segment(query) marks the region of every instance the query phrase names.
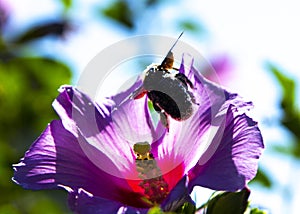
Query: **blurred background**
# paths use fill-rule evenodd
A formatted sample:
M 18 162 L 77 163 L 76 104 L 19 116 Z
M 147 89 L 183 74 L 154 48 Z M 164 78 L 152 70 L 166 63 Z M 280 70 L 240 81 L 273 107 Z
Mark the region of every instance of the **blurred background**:
M 109 45 L 134 35 L 155 34 L 173 37 L 177 37 L 181 31 L 185 31 L 182 41 L 189 43 L 211 62 L 219 77 L 219 81 L 230 90 L 237 92 L 246 99 L 254 102 L 253 116 L 258 122 L 264 138 L 266 149 L 260 161 L 260 168 L 256 179 L 250 183 L 251 193 L 250 199 L 252 205 L 262 208 L 273 214 L 286 213 L 299 213 L 300 187 L 298 180 L 300 176 L 300 123 L 299 92 L 300 68 L 299 64 L 300 36 L 300 3 L 295 0 L 240 1 L 236 0 L 219 1 L 213 0 L 192 1 L 174 0 L 63 0 L 0 0 L 0 214 L 70 213 L 67 207 L 67 194 L 63 191 L 36 191 L 24 190 L 12 182 L 13 171 L 11 165 L 18 162 L 30 145 L 39 135 L 51 120 L 57 118 L 51 106 L 52 101 L 58 94 L 57 90 L 61 84 L 76 84 L 80 73 L 94 56 Z M 202 189 L 194 193 L 199 205 L 207 199 L 207 190 Z

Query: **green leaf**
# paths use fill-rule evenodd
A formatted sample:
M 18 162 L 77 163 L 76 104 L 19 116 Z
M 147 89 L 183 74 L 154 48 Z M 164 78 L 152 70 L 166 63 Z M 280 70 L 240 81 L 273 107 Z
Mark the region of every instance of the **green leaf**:
M 211 199 L 208 201 L 206 210 L 205 214 L 218 214 L 222 213 L 227 214 L 240 214 L 244 213 L 247 208 L 248 204 L 248 199 L 250 194 L 250 190 L 246 188 L 244 188 L 244 189 L 238 192 L 224 192 L 216 195 Z
M 257 208 L 253 208 L 252 210 L 251 208 L 250 214 L 266 214 L 268 213 L 264 211 Z
M 261 168 L 259 168 L 255 177 L 250 183 L 258 183 L 268 188 L 270 188 L 272 186 L 272 182 L 269 178 Z
M 154 207 L 150 209 L 149 210 L 147 214 L 163 214 L 163 212 L 160 207 Z
M 179 1 L 174 0 L 170 1 L 172 0 L 141 0 L 144 1 L 146 6 L 148 7 L 152 7 L 153 5 L 153 7 L 162 5 L 163 3 L 167 4 L 165 3 L 171 4 L 175 4 L 173 3 L 177 4 L 175 3 Z
M 206 30 L 204 28 L 201 24 L 200 22 L 197 22 L 193 20 L 189 19 L 184 19 L 186 20 L 182 20 L 178 22 L 178 28 L 181 30 L 187 31 L 199 34 L 204 34 Z
M 274 145 L 273 147 L 272 145 L 272 150 L 279 153 L 286 155 L 293 155 L 294 153 L 294 149 L 296 149 L 292 146 L 288 145 Z
M 298 138 L 297 142 L 296 140 L 296 145 L 294 150 L 292 151 L 295 153 L 293 153 L 295 157 L 300 159 L 300 139 Z
M 268 63 L 267 65 L 269 70 L 270 70 L 280 84 L 282 89 L 283 94 L 282 97 L 282 107 L 285 108 L 293 108 L 289 110 L 291 110 L 294 108 L 295 102 L 295 82 L 293 79 L 289 78 L 277 67 L 271 63 Z
M 194 214 L 196 210 L 196 208 L 194 204 L 186 202 L 187 203 L 182 204 L 184 205 L 175 213 L 191 214 Z
M 147 6 L 152 6 L 156 5 L 162 1 L 159 0 L 146 0 L 145 3 Z
M 291 78 L 285 75 L 283 71 L 273 64 L 271 63 L 267 63 L 267 67 L 276 78 L 281 87 L 282 93 L 281 103 L 281 107 L 283 111 L 283 115 L 281 119 L 281 121 L 282 125 L 286 127 L 297 139 L 297 142 L 300 142 L 300 134 L 299 130 L 300 124 L 300 111 L 296 104 L 297 102 L 296 97 L 296 81 Z M 297 158 L 300 154 L 300 143 L 297 143 L 295 150 L 295 152 Z
M 26 146 L 23 141 L 31 141 L 43 130 L 47 123 L 56 117 L 51 105 L 53 100 L 58 94 L 57 90 L 61 85 L 70 83 L 71 73 L 70 69 L 63 63 L 52 59 L 42 58 L 15 58 L 5 62 L 0 62 L 0 119 L 1 117 L 0 128 L 4 134 L 0 136 L 7 141 L 9 141 L 16 145 L 21 145 Z
M 297 158 L 300 158 L 300 139 L 297 141 L 293 142 L 293 145 L 285 144 L 287 145 L 276 145 L 272 146 L 272 150 L 281 154 L 287 155 L 289 156 L 293 156 Z
M 61 85 L 70 83 L 71 73 L 70 69 L 63 63 L 54 59 L 44 58 L 31 58 L 11 58 L 5 61 L 0 60 L 0 128 L 1 132 L 0 137 L 0 213 L 18 214 L 19 213 L 28 213 L 32 214 L 39 213 L 66 213 L 65 200 L 59 199 L 57 192 L 54 197 L 48 197 L 40 191 L 33 193 L 27 190 L 24 190 L 10 180 L 13 175 L 12 164 L 17 162 L 49 122 L 57 117 L 53 110 L 51 104 L 53 100 L 58 94 L 57 90 Z
M 45 197 L 46 198 L 38 198 L 40 199 L 30 207 L 30 213 L 34 214 L 38 214 L 42 212 L 40 211 L 43 210 L 43 214 L 50 214 L 57 213 L 55 214 L 62 213 L 62 211 L 59 206 L 52 201 Z
M 22 212 L 16 208 L 13 204 L 1 204 L 0 207 L 0 213 L 3 214 L 21 214 Z
M 61 2 L 64 6 L 65 11 L 67 11 L 71 8 L 73 1 L 71 0 L 60 0 Z
M 20 35 L 12 41 L 13 43 L 17 44 L 21 44 L 29 42 L 43 38 L 47 36 L 50 36 L 63 37 L 66 32 L 70 29 L 70 25 L 68 21 L 64 20 L 60 20 L 62 21 L 58 21 L 40 24 L 32 27 Z
M 129 6 L 126 1 L 119 0 L 114 2 L 106 8 L 101 11 L 105 16 L 130 29 L 132 29 L 134 26 L 133 18 L 133 14 Z
M 55 213 L 56 214 L 62 214 L 67 212 L 67 207 L 62 204 L 60 204 L 61 201 L 65 201 L 67 196 L 66 193 L 61 191 L 60 193 L 64 193 L 62 198 L 61 195 L 56 193 L 56 198 L 52 198 L 48 195 L 44 194 L 49 192 L 43 191 L 34 192 L 34 194 L 31 192 L 24 190 L 20 190 L 18 195 L 15 195 L 15 197 L 13 200 L 14 208 L 15 206 L 20 213 L 41 214 L 39 213 L 51 214 Z M 59 200 L 55 199 L 60 199 L 60 202 Z

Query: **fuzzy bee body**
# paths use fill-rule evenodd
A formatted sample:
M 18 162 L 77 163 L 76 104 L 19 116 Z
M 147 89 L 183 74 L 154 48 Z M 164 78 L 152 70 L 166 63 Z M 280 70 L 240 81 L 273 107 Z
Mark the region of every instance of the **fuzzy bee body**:
M 163 112 L 170 116 L 174 119 L 179 121 L 188 119 L 193 112 L 193 107 L 194 97 L 192 93 L 188 89 L 188 85 L 176 76 L 177 75 L 172 74 L 166 70 L 162 70 L 157 66 L 149 69 L 146 73 L 143 84 L 144 89 L 148 91 L 147 92 L 148 98 L 152 101 L 154 108 L 158 113 Z
M 175 43 L 163 61 L 160 65 L 152 65 L 147 68 L 144 74 L 143 83 L 141 87 L 134 92 L 133 97 L 136 99 L 142 97 L 145 93 L 154 106 L 155 111 L 159 113 L 162 124 L 167 128 L 169 127 L 168 116 L 169 116 L 178 121 L 187 120 L 193 113 L 193 104 L 197 104 L 195 98 L 193 94 L 189 89 L 193 89 L 194 87 L 192 83 L 184 74 L 179 72 L 178 73 L 178 69 L 173 68 L 174 59 L 173 54 L 171 51 L 176 43 Z M 171 72 L 171 69 L 177 70 L 176 72 Z M 178 39 L 180 38 L 181 34 Z

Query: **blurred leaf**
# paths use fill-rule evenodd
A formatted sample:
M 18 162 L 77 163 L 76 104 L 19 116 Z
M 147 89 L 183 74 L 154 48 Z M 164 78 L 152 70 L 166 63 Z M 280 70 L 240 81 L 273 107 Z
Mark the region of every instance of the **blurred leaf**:
M 181 30 L 187 31 L 200 34 L 204 34 L 205 33 L 205 29 L 204 28 L 200 23 L 190 19 L 185 19 L 187 20 L 182 20 L 178 22 L 178 28 Z
M 300 140 L 299 138 L 297 142 L 296 143 L 296 147 L 295 145 L 296 148 L 294 150 L 294 156 L 298 158 L 300 158 Z
M 12 172 L 11 161 L 12 163 L 14 156 L 15 158 L 15 154 L 13 150 L 5 141 L 0 138 L 0 186 L 2 191 L 11 187 L 11 183 L 7 181 L 9 181 L 11 180 Z
M 12 42 L 17 44 L 21 44 L 33 41 L 34 40 L 40 39 L 44 37 L 49 36 L 63 37 L 66 32 L 71 29 L 70 24 L 70 23 L 65 20 L 61 20 L 63 21 L 56 21 L 42 24 L 35 26 L 32 27 L 22 34 L 15 38 Z
M 21 189 L 20 191 L 16 191 L 14 197 L 12 201 L 11 206 L 15 208 L 19 211 L 18 213 L 38 214 L 42 213 L 49 214 L 66 214 L 69 210 L 66 206 L 62 206 L 65 205 L 59 202 L 67 200 L 66 199 L 67 195 L 65 192 L 61 191 L 61 193 L 65 193 L 62 198 L 61 195 L 56 193 L 56 197 L 60 199 L 60 201 L 54 199 L 47 195 L 48 191 L 41 190 L 37 192 L 36 191 L 34 192 L 26 190 Z
M 295 81 L 285 76 L 283 72 L 279 70 L 279 68 L 274 65 L 270 63 L 268 63 L 268 68 L 276 78 L 279 83 L 280 83 L 283 94 L 282 99 L 282 106 L 283 108 L 288 110 L 289 111 L 293 111 L 295 103 Z
M 297 142 L 293 144 L 295 145 L 282 146 L 278 145 L 273 146 L 272 149 L 277 152 L 285 155 L 293 156 L 297 158 L 300 158 L 300 143 L 298 140 Z
M 40 58 L 15 58 L 5 62 L 0 62 L 0 119 L 1 117 L 0 128 L 3 131 L 1 137 L 17 145 L 22 145 L 22 141 L 30 140 L 40 132 L 50 120 L 56 117 L 52 109 L 51 104 L 53 100 L 57 95 L 57 90 L 60 85 L 70 83 L 71 71 L 66 65 L 61 62 L 52 59 Z
M 281 123 L 287 128 L 300 140 L 300 134 L 299 130 L 300 124 L 300 112 L 296 105 L 296 84 L 294 80 L 284 75 L 284 72 L 274 65 L 270 63 L 268 63 L 268 68 L 276 78 L 279 83 L 281 87 L 282 92 L 281 105 L 283 112 L 283 118 L 281 119 Z
M 158 6 L 159 4 L 166 3 L 171 4 L 175 4 L 179 1 L 175 0 L 141 0 L 145 2 L 145 5 L 150 7 L 153 6 Z
M 0 61 L 0 131 L 0 187 L 1 191 L 0 198 L 0 213 L 40 213 L 46 209 L 51 213 L 63 213 L 58 206 L 61 202 L 55 202 L 49 197 L 45 198 L 43 193 L 39 196 L 31 196 L 31 192 L 26 191 L 12 182 L 11 178 L 13 175 L 12 164 L 17 162 L 24 154 L 24 152 L 51 120 L 57 117 L 52 108 L 51 104 L 53 100 L 58 94 L 57 90 L 60 85 L 70 83 L 71 73 L 69 68 L 63 63 L 53 59 L 43 58 L 27 58 L 12 58 L 6 61 Z M 9 205 L 10 201 L 14 204 Z M 37 208 L 38 204 L 42 205 Z
M 64 5 L 65 10 L 66 12 L 69 8 L 70 10 L 70 6 L 71 7 L 73 2 L 71 1 L 73 0 L 60 0 L 63 5 Z
M 105 16 L 121 24 L 126 27 L 131 29 L 134 27 L 133 16 L 132 11 L 131 11 L 129 6 L 126 1 L 118 0 L 114 2 L 106 8 L 101 11 Z
M 22 44 L 49 36 L 63 37 L 68 28 L 69 24 L 65 21 L 59 21 L 55 22 L 50 22 L 37 25 L 18 35 L 14 31 L 8 38 L 8 44 L 0 35 L 0 131 L 0 214 L 23 214 L 28 213 L 32 214 L 49 213 L 61 214 L 66 213 L 70 213 L 66 205 L 66 199 L 67 193 L 63 191 L 53 193 L 44 191 L 35 192 L 24 189 L 12 182 L 13 171 L 12 164 L 18 162 L 32 143 L 51 120 L 57 118 L 51 105 L 52 101 L 58 94 L 57 90 L 60 85 L 70 83 L 71 73 L 70 69 L 63 63 L 57 60 L 39 57 L 32 58 L 28 57 L 21 57 L 22 53 L 18 49 Z M 27 51 L 30 45 L 26 44 Z M 5 30 L 12 26 L 6 26 Z M 10 43 L 18 43 L 16 46 Z
M 206 209 L 205 214 L 218 214 L 223 213 L 238 214 L 242 214 L 247 209 L 248 205 L 248 199 L 250 194 L 250 190 L 246 188 L 244 188 L 244 189 L 238 192 L 225 192 L 214 195 L 207 203 L 206 205 Z
M 13 204 L 7 204 L 1 205 L 0 203 L 0 214 L 20 214 L 24 212 L 22 212 L 16 208 Z
M 182 207 L 178 210 L 177 211 L 176 213 L 193 214 L 194 214 L 196 210 L 196 208 L 194 204 L 186 202 L 187 203 L 184 203 Z
M 50 198 L 40 198 L 38 202 L 39 203 L 35 202 L 32 206 L 30 210 L 30 214 L 31 213 L 35 214 L 33 213 L 39 214 L 43 209 L 43 214 L 53 214 L 62 213 L 62 210 L 57 205 L 53 203 L 54 202 L 48 199 Z
M 174 0 L 173 1 L 167 0 L 143 0 L 145 1 L 145 5 L 149 7 L 154 6 L 156 6 L 162 3 L 169 1 L 170 3 L 174 3 Z
M 294 153 L 294 148 L 291 146 L 290 146 L 274 145 L 272 148 L 273 150 L 279 153 L 287 155 L 293 155 Z
M 253 208 L 252 210 L 251 208 L 250 214 L 267 214 L 267 212 L 259 209 L 260 208 Z
M 161 208 L 156 206 L 150 209 L 149 210 L 147 214 L 163 214 L 163 211 L 160 209 Z
M 161 0 L 146 0 L 146 5 L 149 6 L 153 6 L 159 3 Z
M 269 178 L 261 168 L 259 168 L 255 177 L 250 183 L 258 183 L 264 186 L 265 187 L 269 188 L 273 185 L 271 180 Z

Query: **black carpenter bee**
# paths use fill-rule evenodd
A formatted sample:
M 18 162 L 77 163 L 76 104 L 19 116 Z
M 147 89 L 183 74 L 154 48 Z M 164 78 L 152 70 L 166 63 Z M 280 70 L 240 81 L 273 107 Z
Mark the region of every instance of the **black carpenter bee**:
M 182 73 L 178 72 L 179 69 L 173 67 L 174 59 L 173 55 L 172 50 L 176 44 L 183 33 L 182 32 L 160 65 L 151 65 L 145 70 L 144 75 L 143 82 L 142 86 L 135 91 L 132 96 L 135 100 L 136 99 L 140 98 L 146 94 L 152 103 L 155 110 L 157 112 L 160 114 L 160 119 L 163 125 L 168 129 L 169 127 L 168 116 L 169 116 L 178 121 L 187 120 L 193 113 L 193 104 L 197 104 L 195 98 L 193 94 L 189 89 L 194 89 L 192 82 Z M 171 68 L 172 70 L 177 72 L 171 72 Z

